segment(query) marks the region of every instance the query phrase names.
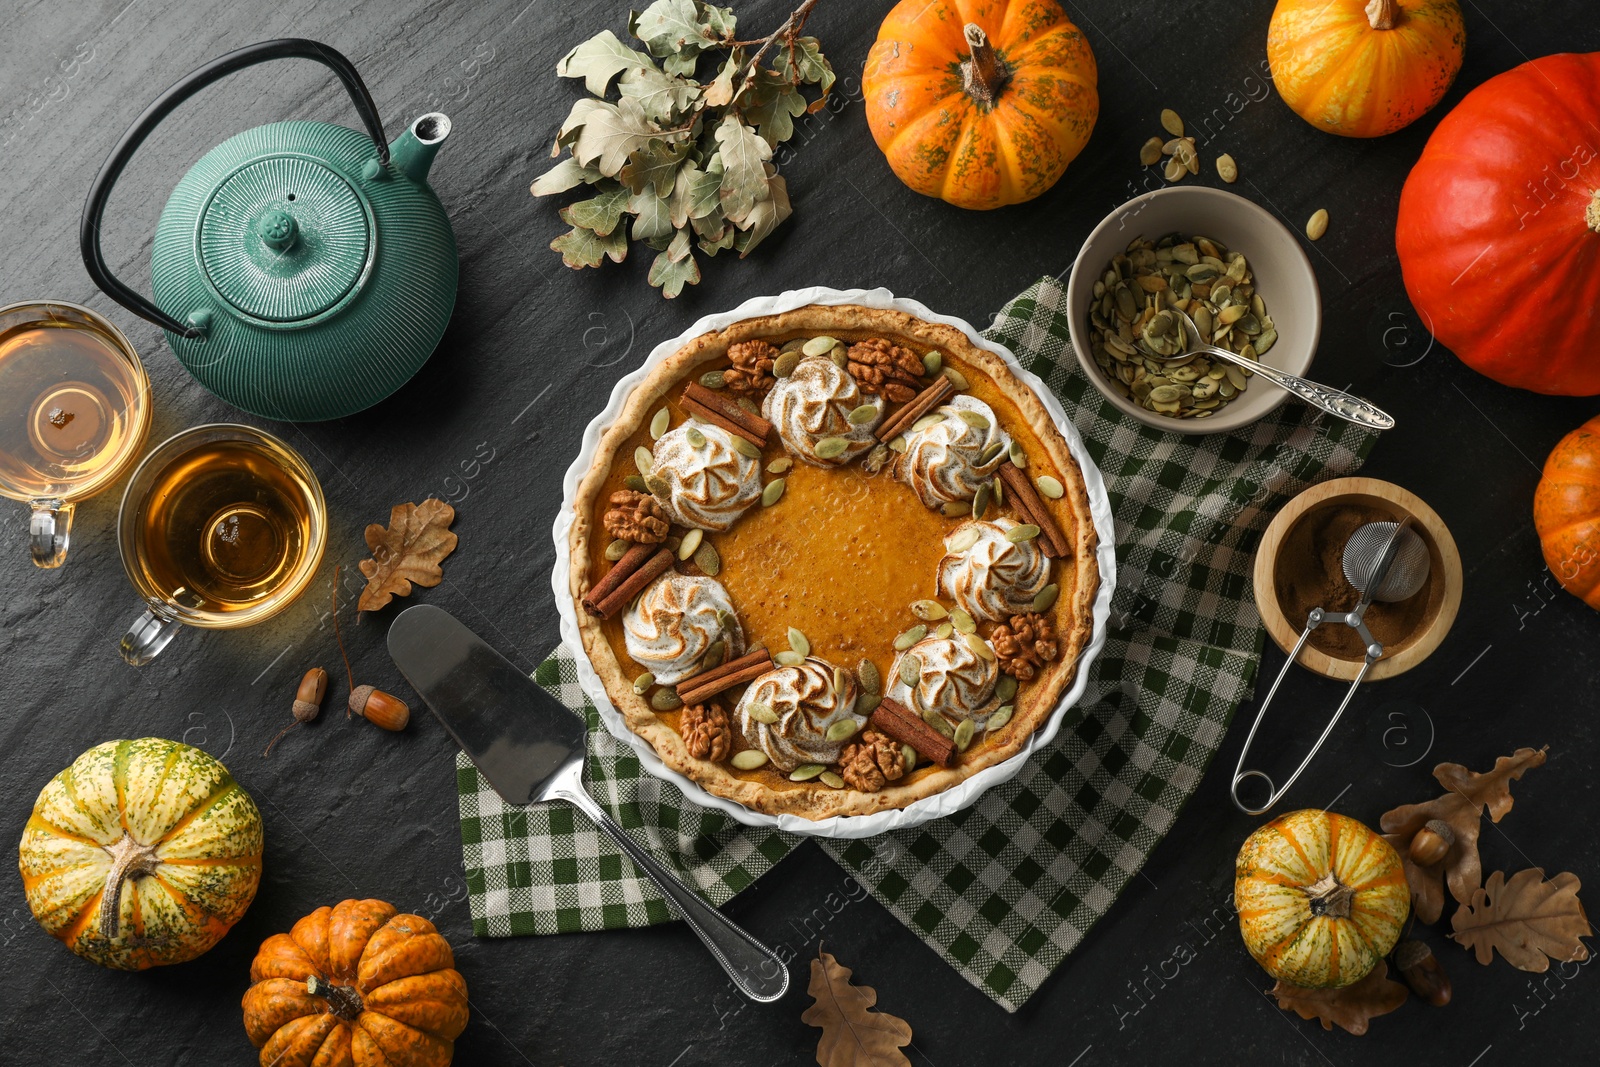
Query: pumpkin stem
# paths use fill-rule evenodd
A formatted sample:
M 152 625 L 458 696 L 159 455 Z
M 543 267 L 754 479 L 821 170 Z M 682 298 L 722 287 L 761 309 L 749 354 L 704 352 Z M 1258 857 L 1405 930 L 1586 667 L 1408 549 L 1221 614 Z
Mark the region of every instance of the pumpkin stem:
M 1596 190 L 1586 210 L 1586 223 L 1593 232 L 1600 233 L 1600 190 Z
M 364 1009 L 364 1002 L 359 992 L 352 986 L 335 984 L 317 975 L 311 975 L 306 982 L 306 989 L 309 994 L 320 997 L 328 1003 L 331 1012 L 348 1021 L 355 1021 Z
M 1370 0 L 1365 9 L 1371 27 L 1375 30 L 1386 30 L 1393 29 L 1400 17 L 1400 12 L 1397 0 Z
M 1306 889 L 1312 916 L 1338 919 L 1347 918 L 1350 913 L 1351 902 L 1355 894 L 1354 889 L 1339 882 L 1331 871 Z
M 992 107 L 1011 76 L 998 56 L 981 27 L 973 23 L 966 23 L 963 32 L 971 53 L 969 59 L 962 62 L 963 86 L 966 92 L 986 108 Z
M 154 847 L 140 843 L 126 833 L 119 841 L 105 849 L 112 859 L 112 865 L 107 875 L 98 913 L 98 925 L 101 936 L 108 940 L 118 938 L 120 931 L 120 907 L 124 885 L 128 879 L 151 874 L 159 866 Z

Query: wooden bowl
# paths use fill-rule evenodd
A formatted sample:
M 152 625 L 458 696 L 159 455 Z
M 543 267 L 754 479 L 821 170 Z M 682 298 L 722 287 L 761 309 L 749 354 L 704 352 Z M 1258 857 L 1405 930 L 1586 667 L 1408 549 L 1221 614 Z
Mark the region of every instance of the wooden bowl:
M 1352 477 L 1325 482 L 1305 490 L 1282 508 L 1266 529 L 1255 557 L 1253 579 L 1256 602 L 1268 633 L 1286 654 L 1292 650 L 1304 629 L 1305 618 L 1290 619 L 1281 600 L 1276 579 L 1285 553 L 1305 548 L 1306 520 L 1325 509 L 1342 506 L 1366 507 L 1384 512 L 1396 520 L 1408 516 L 1429 550 L 1431 564 L 1429 579 L 1417 596 L 1425 598 L 1421 618 L 1406 637 L 1388 648 L 1367 676 L 1370 682 L 1402 674 L 1427 658 L 1443 640 L 1457 616 L 1463 587 L 1462 565 L 1454 539 L 1436 512 L 1414 494 L 1394 484 L 1371 478 Z M 1333 656 L 1307 642 L 1297 661 L 1301 666 L 1332 679 L 1352 681 L 1360 671 L 1362 659 Z

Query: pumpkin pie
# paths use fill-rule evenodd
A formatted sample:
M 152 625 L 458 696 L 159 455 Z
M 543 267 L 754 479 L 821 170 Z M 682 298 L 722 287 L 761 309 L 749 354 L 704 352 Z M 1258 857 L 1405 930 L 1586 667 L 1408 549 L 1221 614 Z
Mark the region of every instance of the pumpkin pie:
M 1097 588 L 1096 536 L 1081 470 L 1042 403 L 1002 360 L 955 328 L 893 310 L 815 305 L 743 321 L 692 340 L 660 363 L 630 392 L 578 487 L 569 538 L 571 587 L 585 653 L 625 722 L 677 773 L 756 812 L 819 819 L 897 809 L 940 792 L 1016 754 L 1052 715 L 1092 634 L 1091 611 Z

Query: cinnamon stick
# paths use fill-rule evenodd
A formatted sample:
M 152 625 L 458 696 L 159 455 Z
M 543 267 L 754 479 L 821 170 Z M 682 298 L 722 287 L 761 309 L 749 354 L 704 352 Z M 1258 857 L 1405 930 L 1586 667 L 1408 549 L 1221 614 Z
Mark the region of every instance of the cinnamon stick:
M 945 737 L 915 713 L 896 701 L 885 698 L 873 712 L 869 721 L 872 728 L 912 747 L 921 758 L 948 768 L 955 763 L 956 749 L 954 741 Z
M 652 581 L 673 566 L 675 559 L 673 551 L 658 545 L 635 545 L 584 599 L 583 606 L 589 613 L 603 619 L 609 619 Z M 634 569 L 601 595 L 601 587 L 616 574 L 624 570 L 624 563 L 641 547 L 655 552 L 641 565 L 634 565 Z
M 640 542 L 633 544 L 602 578 L 592 587 L 583 599 L 583 607 L 590 615 L 598 615 L 595 606 L 605 599 L 659 549 L 660 545 Z
M 764 440 L 770 433 L 772 427 L 770 422 L 758 414 L 749 412 L 724 395 L 695 382 L 686 384 L 684 396 L 698 404 L 716 411 Z
M 760 648 L 737 659 L 678 683 L 676 692 L 685 705 L 694 704 L 744 682 L 750 681 L 771 669 L 773 665 L 768 649 Z
M 885 443 L 900 435 L 916 421 L 955 392 L 955 386 L 946 378 L 941 376 L 896 413 L 881 426 L 876 435 L 878 440 Z
M 716 426 L 729 433 L 746 439 L 760 448 L 765 448 L 765 438 L 745 428 L 726 416 L 720 411 L 701 404 L 684 395 L 680 400 L 680 406 L 686 414 L 699 418 L 706 422 Z
M 1033 525 L 1040 528 L 1041 549 L 1048 558 L 1064 558 L 1070 555 L 1070 547 L 1062 531 L 1028 475 L 1009 461 L 1000 466 L 997 473 L 1005 484 L 1009 503 Z

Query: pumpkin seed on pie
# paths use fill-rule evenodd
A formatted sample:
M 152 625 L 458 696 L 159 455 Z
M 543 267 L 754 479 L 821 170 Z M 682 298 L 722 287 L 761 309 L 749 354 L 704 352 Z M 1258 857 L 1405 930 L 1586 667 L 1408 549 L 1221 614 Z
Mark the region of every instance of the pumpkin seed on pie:
M 962 373 L 951 366 L 946 365 L 943 369 L 943 374 L 952 384 L 958 390 L 964 391 L 970 388 L 968 380 Z
M 1014 543 L 1019 543 L 1032 540 L 1038 537 L 1041 531 L 1037 525 L 1031 524 L 1022 524 L 1005 531 L 1005 539 Z
M 936 350 L 931 350 L 923 356 L 924 371 L 928 375 L 935 375 L 940 373 L 943 363 L 942 353 Z
M 926 625 L 919 624 L 898 635 L 893 642 L 893 646 L 896 651 L 903 651 L 910 648 L 923 639 L 928 629 Z M 902 678 L 905 673 L 902 666 Z
M 663 407 L 655 413 L 652 419 L 649 430 L 652 440 L 657 440 L 664 435 L 670 426 L 670 413 L 667 407 Z
M 1008 457 L 1011 463 L 1020 469 L 1025 469 L 1027 466 L 1027 456 L 1025 451 L 1018 441 L 1013 440 L 1009 446 Z
M 1002 674 L 997 682 L 993 695 L 995 700 L 1002 704 L 1008 702 L 1015 696 L 1018 686 L 1017 678 L 1008 674 Z
M 851 410 L 847 417 L 847 421 L 853 425 L 862 425 L 872 422 L 877 416 L 880 408 L 874 403 L 865 403 Z
M 923 416 L 915 421 L 910 428 L 910 432 L 917 432 L 943 421 L 946 417 L 943 413 L 937 412 L 933 412 Z
M 1013 706 L 1007 705 L 999 708 L 987 719 L 986 726 L 987 731 L 997 731 L 1008 723 L 1012 717 L 1014 710 Z
M 611 562 L 617 562 L 632 546 L 633 542 L 620 539 L 610 542 L 604 552 L 604 558 Z
M 972 742 L 975 731 L 975 725 L 972 719 L 964 719 L 954 730 L 953 739 L 957 752 L 965 752 Z
M 769 507 L 775 504 L 783 495 L 786 483 L 784 478 L 778 477 L 768 482 L 762 493 L 761 500 L 763 507 Z
M 864 693 L 882 693 L 882 680 L 880 671 L 874 662 L 869 659 L 862 659 L 857 668 L 857 679 Z
M 649 476 L 653 468 L 653 451 L 641 445 L 635 449 L 634 455 L 636 466 L 641 475 Z
M 983 660 L 995 660 L 995 652 L 986 641 L 973 632 L 963 635 L 969 648 Z
M 923 666 L 921 659 L 915 654 L 908 654 L 902 658 L 899 669 L 899 680 L 908 687 L 915 689 L 920 679 Z
M 827 336 L 819 336 L 810 339 L 803 344 L 801 350 L 805 356 L 818 356 L 828 354 L 838 343 L 834 338 Z
M 662 712 L 677 710 L 683 706 L 683 701 L 674 690 L 663 687 L 658 689 L 651 695 L 650 704 L 654 710 Z
M 702 386 L 709 389 L 718 390 L 723 389 L 726 383 L 723 371 L 719 370 L 707 372 L 700 377 L 699 382 Z
M 968 612 L 959 606 L 955 606 L 950 611 L 950 620 L 955 630 L 964 634 L 971 634 L 976 632 L 977 626 L 976 622 Z
M 796 767 L 788 776 L 790 781 L 797 782 L 808 781 L 822 774 L 826 769 L 825 764 L 806 764 Z
M 939 601 L 931 599 L 923 599 L 912 602 L 911 611 L 916 617 L 925 621 L 936 621 L 944 618 L 948 615 L 948 611 Z
M 730 762 L 733 767 L 739 770 L 755 770 L 765 765 L 768 761 L 768 755 L 761 749 L 747 749 L 736 753 L 731 757 Z
M 780 666 L 797 667 L 805 663 L 806 657 L 792 650 L 784 650 L 772 655 L 773 662 Z
M 783 379 L 792 376 L 801 357 L 800 351 L 792 349 L 783 352 L 775 359 L 772 371 L 773 377 Z
M 677 558 L 681 561 L 686 561 L 695 555 L 702 542 L 704 535 L 704 530 L 692 527 L 682 539 L 677 550 Z
M 1042 613 L 1049 610 L 1056 602 L 1059 592 L 1059 586 L 1055 583 L 1048 584 L 1036 594 L 1031 605 L 1033 613 Z
M 1064 495 L 1064 487 L 1060 481 L 1051 475 L 1046 474 L 1038 476 L 1036 483 L 1039 492 L 1048 499 L 1061 499 Z
M 655 678 L 653 673 L 646 671 L 635 678 L 633 682 L 633 689 L 635 694 L 641 695 L 645 692 L 654 684 Z
M 816 444 L 814 453 L 818 459 L 829 459 L 838 457 L 848 450 L 850 442 L 847 438 L 834 436 L 820 439 Z
M 811 649 L 810 642 L 804 633 L 791 625 L 787 631 L 787 639 L 791 649 L 803 657 L 809 656 Z
M 762 454 L 760 449 L 752 442 L 742 436 L 732 435 L 733 448 L 742 455 L 752 459 L 760 459 Z
M 721 571 L 721 564 L 720 557 L 715 548 L 709 541 L 703 541 L 693 554 L 694 563 L 708 576 L 714 577 Z
M 766 467 L 767 472 L 771 474 L 781 474 L 786 472 L 792 468 L 793 464 L 793 460 L 787 456 L 777 458 L 768 463 Z
M 954 627 L 950 622 L 944 622 L 934 632 L 934 636 L 941 640 L 949 638 L 954 632 Z
M 829 770 L 824 770 L 818 777 L 818 781 L 834 789 L 842 789 L 845 783 L 841 776 L 834 772 Z
M 844 718 L 830 725 L 825 733 L 826 740 L 830 742 L 837 742 L 845 740 L 855 735 L 862 724 L 851 718 Z
M 990 428 L 991 424 L 989 419 L 979 412 L 963 409 L 958 411 L 958 417 L 969 426 L 981 430 L 986 430 Z

